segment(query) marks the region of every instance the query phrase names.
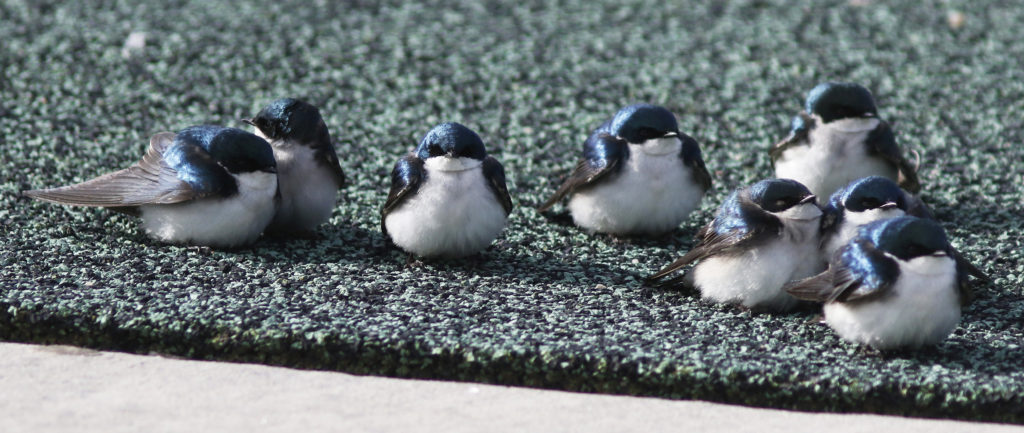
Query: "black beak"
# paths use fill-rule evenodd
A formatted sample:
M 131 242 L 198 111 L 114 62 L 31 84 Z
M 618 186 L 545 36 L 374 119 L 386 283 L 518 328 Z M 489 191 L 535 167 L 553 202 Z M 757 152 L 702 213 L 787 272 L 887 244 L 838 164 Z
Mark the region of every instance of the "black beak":
M 669 138 L 678 137 L 680 133 L 676 132 L 670 132 L 672 131 L 668 132 L 661 138 Z
M 816 201 L 816 196 L 812 194 L 803 198 L 798 204 L 815 203 Z
M 895 208 L 899 207 L 898 206 L 898 204 L 894 202 L 887 202 L 883 204 L 879 207 L 879 208 L 883 210 L 887 210 Z
M 871 112 L 867 112 L 867 113 L 862 114 L 862 117 L 867 118 L 872 118 L 876 117 L 876 114 Z
M 276 167 L 267 167 L 262 170 L 262 171 L 275 174 L 278 172 Z
M 242 118 L 244 119 L 240 119 L 240 121 L 247 124 L 252 126 L 256 126 L 255 122 L 250 118 Z

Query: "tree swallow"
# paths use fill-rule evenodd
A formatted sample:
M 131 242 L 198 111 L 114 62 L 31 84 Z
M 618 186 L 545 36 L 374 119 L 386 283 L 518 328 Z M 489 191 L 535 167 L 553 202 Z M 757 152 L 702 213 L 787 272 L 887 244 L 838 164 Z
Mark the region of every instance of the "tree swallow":
M 647 282 L 662 287 L 696 287 L 702 296 L 715 302 L 737 304 L 747 308 L 770 311 L 786 311 L 797 305 L 797 300 L 781 289 L 787 282 L 813 275 L 825 268 L 819 250 L 819 231 L 821 212 L 816 203 L 816 197 L 803 185 L 790 179 L 767 179 L 732 193 L 720 207 L 714 220 L 697 232 L 697 245 L 682 257 L 648 278 Z M 665 279 L 671 274 L 699 260 L 689 273 Z
M 254 242 L 274 216 L 278 190 L 275 160 L 269 144 L 261 138 L 239 129 L 210 126 L 194 126 L 175 133 L 158 133 L 151 138 L 149 149 L 140 161 L 131 167 L 74 185 L 50 189 L 25 191 L 24 195 L 40 200 L 69 205 L 103 207 L 141 217 L 143 227 L 150 236 L 161 241 L 217 247 L 233 247 Z
M 489 246 L 504 227 L 513 205 L 506 186 L 503 166 L 495 159 L 487 155 L 482 140 L 475 132 L 458 123 L 444 123 L 435 127 L 423 138 L 414 152 L 400 159 L 392 171 L 390 192 L 381 211 L 381 229 L 402 249 L 417 256 L 453 258 L 473 254 Z
M 635 104 L 622 109 L 595 130 L 584 143 L 583 158 L 551 198 L 539 207 L 540 212 L 549 209 L 565 197 L 569 195 L 568 207 L 575 223 L 586 230 L 617 235 L 658 234 L 673 230 L 698 206 L 705 193 L 711 186 L 711 178 L 705 166 L 698 143 L 691 137 L 679 131 L 676 117 L 665 108 L 647 104 Z
M 853 181 L 833 194 L 823 209 L 822 224 L 822 251 L 826 260 L 830 259 L 833 253 L 846 244 L 856 235 L 859 227 L 874 221 L 907 215 L 912 203 L 919 214 L 913 215 L 923 217 L 928 214 L 925 206 L 915 197 L 909 196 L 895 182 L 880 176 L 870 176 Z
M 833 257 L 828 269 L 820 274 L 788 285 L 785 290 L 798 298 L 824 303 L 824 321 L 845 340 L 865 344 L 879 350 L 914 348 L 938 343 L 947 337 L 959 323 L 962 305 L 970 301 L 971 295 L 967 282 L 967 272 L 957 259 L 943 229 L 935 221 L 906 216 L 873 222 L 860 228 L 857 236 Z
M 345 178 L 325 123 L 316 107 L 297 99 L 284 98 L 273 101 L 254 117 L 243 121 L 253 126 L 255 134 L 267 140 L 272 147 L 278 168 L 278 175 L 281 197 L 276 215 L 268 228 L 268 232 L 291 234 L 307 234 L 329 219 L 336 204 L 339 190 L 344 184 Z
M 856 180 L 835 193 L 823 210 L 821 239 L 823 257 L 827 263 L 837 251 L 847 244 L 858 234 L 859 228 L 874 221 L 899 217 L 907 215 L 931 220 L 935 219 L 933 213 L 921 199 L 901 189 L 894 181 L 878 176 L 874 176 Z M 953 256 L 969 274 L 983 280 L 989 279 L 985 273 L 962 258 L 961 254 L 954 248 Z
M 873 95 L 865 88 L 854 83 L 821 83 L 809 92 L 804 111 L 793 118 L 790 136 L 772 146 L 769 152 L 777 177 L 794 179 L 804 184 L 815 194 L 821 197 L 828 197 L 841 187 L 856 179 L 874 175 L 882 176 L 898 182 L 906 190 L 916 194 L 920 188 L 915 168 L 901 154 L 890 126 L 879 118 Z

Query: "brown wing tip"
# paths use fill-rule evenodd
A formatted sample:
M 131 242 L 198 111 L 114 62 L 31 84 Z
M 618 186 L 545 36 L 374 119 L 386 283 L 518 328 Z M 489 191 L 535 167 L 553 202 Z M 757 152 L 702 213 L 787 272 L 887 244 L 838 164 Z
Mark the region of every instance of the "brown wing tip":
M 658 274 L 654 274 L 646 277 L 643 282 L 643 285 L 650 287 L 661 287 L 665 283 L 662 279 L 666 275 Z
M 658 281 L 688 265 L 693 260 L 688 260 L 688 255 L 684 255 L 684 256 L 664 267 L 655 273 L 646 278 L 644 284 L 657 286 L 663 283 Z
M 915 179 L 910 178 L 905 175 L 901 172 L 899 176 L 900 177 L 899 182 L 900 187 L 905 190 L 915 194 L 920 192 L 920 186 L 919 182 Z
M 63 194 L 59 192 L 61 188 L 52 188 L 48 189 L 26 190 L 21 193 L 23 196 L 38 200 L 43 201 L 61 204 L 74 204 L 67 201 Z
M 967 273 L 972 276 L 986 283 L 992 282 L 992 278 L 988 275 L 981 269 L 975 265 L 970 263 L 966 263 Z
M 812 276 L 807 278 L 795 281 L 792 281 L 783 286 L 783 290 L 792 296 L 801 300 L 817 302 L 824 302 L 825 300 L 821 295 L 820 291 L 817 290 L 815 285 L 813 284 L 816 276 Z
M 552 207 L 559 201 L 556 197 L 553 197 L 548 200 L 535 209 L 539 212 L 546 212 Z

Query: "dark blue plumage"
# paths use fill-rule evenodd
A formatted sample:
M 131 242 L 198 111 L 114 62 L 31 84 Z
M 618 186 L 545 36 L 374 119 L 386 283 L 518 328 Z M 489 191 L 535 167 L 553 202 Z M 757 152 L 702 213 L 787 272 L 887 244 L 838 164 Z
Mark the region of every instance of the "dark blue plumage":
M 810 191 L 800 183 L 787 179 L 768 179 L 734 192 L 723 202 L 714 220 L 697 232 L 697 244 L 682 257 L 647 278 L 647 282 L 656 286 L 669 288 L 692 287 L 700 290 L 702 297 L 713 301 L 772 311 L 786 311 L 795 306 L 796 300 L 781 289 L 790 280 L 817 274 L 823 267 L 823 262 L 819 260 L 818 245 L 819 218 L 821 214 Z M 671 275 L 697 261 L 689 272 Z
M 793 117 L 791 121 L 790 137 L 799 137 L 805 140 L 811 129 L 815 126 L 813 119 L 806 117 L 806 113 L 801 113 L 801 114 Z M 773 161 L 775 157 L 773 154 Z
M 588 164 L 594 167 L 606 167 L 610 164 L 617 164 L 621 161 L 627 159 L 629 155 L 629 149 L 625 142 L 610 133 L 599 133 L 597 134 L 592 134 L 584 143 L 583 155 Z
M 730 233 L 746 235 L 755 229 L 776 229 L 782 227 L 778 219 L 766 213 L 760 206 L 760 200 L 754 198 L 752 191 L 756 187 L 763 191 L 768 184 L 767 181 L 762 181 L 747 189 L 740 189 L 732 192 L 720 206 L 716 215 L 710 226 L 715 233 L 723 236 Z
M 690 167 L 704 166 L 704 162 L 702 156 L 702 152 L 698 142 L 687 134 L 680 132 L 678 135 L 682 142 L 682 147 L 679 156 L 684 162 L 684 164 Z M 699 180 L 704 188 L 710 188 L 711 184 L 710 177 L 699 179 Z
M 482 140 L 475 132 L 461 124 L 453 122 L 436 125 L 420 142 L 415 152 L 419 158 L 425 160 L 433 156 L 447 155 L 457 157 L 466 157 L 481 161 L 488 156 Z
M 424 166 L 424 160 L 414 155 L 406 155 L 400 159 L 395 165 L 391 173 L 391 186 L 389 195 L 381 212 L 381 230 L 383 234 L 388 234 L 385 222 L 386 216 L 400 204 L 406 197 L 414 195 L 427 177 L 427 173 Z
M 230 174 L 253 171 L 262 171 L 275 172 L 276 163 L 269 145 L 262 139 L 250 133 L 237 129 L 207 125 L 188 127 L 176 135 L 174 141 L 163 153 L 164 162 L 177 172 L 177 177 L 188 184 L 200 195 L 215 195 L 225 197 L 237 193 L 238 184 Z
M 658 138 L 670 133 L 679 133 L 679 128 L 675 115 L 663 107 L 642 103 L 628 106 L 621 109 L 610 119 L 596 129 L 591 135 L 599 134 L 603 132 L 624 139 L 630 143 L 637 144 L 653 138 Z
M 282 98 L 273 101 L 258 112 L 256 116 L 242 121 L 254 126 L 256 134 L 267 139 L 278 162 L 280 191 L 281 195 L 276 214 L 267 231 L 276 235 L 313 237 L 315 228 L 330 219 L 339 196 L 339 190 L 346 184 L 346 178 L 326 124 L 318 108 L 304 101 L 293 98 Z
M 71 205 L 103 207 L 141 217 L 144 230 L 153 238 L 166 242 L 225 247 L 232 247 L 250 243 L 256 240 L 272 219 L 279 196 L 276 160 L 268 143 L 258 136 L 236 129 L 205 125 L 187 128 L 177 133 L 163 132 L 151 137 L 149 149 L 139 162 L 125 169 L 103 175 L 78 184 L 52 189 L 26 191 L 25 195 L 42 200 Z
M 808 93 L 804 109 L 793 118 L 789 135 L 772 146 L 769 151 L 777 177 L 796 179 L 809 187 L 816 194 L 823 197 L 829 196 L 849 182 L 865 176 L 880 175 L 896 181 L 907 191 L 916 192 L 921 190 L 915 166 L 903 157 L 890 125 L 879 117 L 878 110 L 871 92 L 860 84 L 826 82 L 816 86 Z
M 832 195 L 827 206 L 838 208 L 843 208 L 853 211 L 859 212 L 888 205 L 897 207 L 906 211 L 908 206 L 906 195 L 895 182 L 880 176 L 871 176 L 856 180 Z
M 956 282 L 964 299 L 968 297 L 966 284 L 969 271 L 950 243 L 942 227 L 932 220 L 910 216 L 905 216 L 875 221 L 860 227 L 857 235 L 832 258 L 829 270 L 817 276 L 794 284 L 786 290 L 800 298 L 822 302 L 840 302 L 867 301 L 884 295 L 893 287 L 901 273 L 899 264 L 896 259 L 906 261 L 925 256 L 948 256 L 956 266 Z
M 870 238 L 856 238 L 839 251 L 839 260 L 848 274 L 850 279 L 857 282 L 858 286 L 849 291 L 841 292 L 837 291 L 825 302 L 831 302 L 841 297 L 843 301 L 853 298 L 865 298 L 879 294 L 894 284 L 900 273 L 898 264 L 892 259 L 884 254 L 883 250 L 877 248 Z M 885 221 L 877 221 L 881 223 Z
M 579 161 L 574 171 L 562 184 L 551 198 L 537 208 L 541 211 L 549 209 L 562 199 L 584 189 L 609 182 L 615 182 L 631 157 L 630 145 L 641 145 L 652 140 L 677 137 L 682 144 L 678 157 L 692 172 L 692 182 L 703 192 L 711 187 L 711 179 L 704 164 L 699 144 L 692 137 L 680 132 L 676 116 L 665 108 L 649 104 L 635 104 L 620 109 L 616 114 L 592 131 L 583 145 L 583 159 Z M 659 176 L 664 174 L 652 173 L 643 173 L 647 175 Z
M 505 172 L 497 160 L 487 155 L 483 142 L 475 132 L 457 123 L 443 123 L 430 130 L 423 138 L 415 150 L 398 161 L 392 171 L 390 192 L 381 211 L 381 229 L 396 245 L 412 254 L 423 257 L 461 257 L 478 252 L 494 241 L 503 228 L 513 205 L 505 183 Z
M 288 139 L 304 144 L 314 144 L 321 146 L 325 144 L 334 152 L 333 148 L 330 144 L 329 133 L 319 111 L 316 107 L 298 99 L 290 98 L 282 98 L 271 102 L 252 118 L 244 121 L 260 129 L 268 139 Z
M 823 209 L 822 226 L 823 234 L 830 234 L 842 227 L 848 211 L 857 212 L 862 212 L 873 209 L 899 209 L 908 214 L 909 205 L 906 194 L 895 182 L 880 176 L 870 176 L 852 182 L 832 195 Z M 917 206 L 925 212 L 923 204 Z
M 583 156 L 593 167 L 612 167 L 612 171 L 618 170 L 621 162 L 629 158 L 630 154 L 628 144 L 638 144 L 650 139 L 680 134 L 677 121 L 674 115 L 665 108 L 648 104 L 635 104 L 620 109 L 616 114 L 593 131 L 584 143 Z M 693 161 L 700 158 L 699 145 L 694 155 L 692 146 L 684 146 L 684 152 Z M 683 141 L 696 144 L 695 140 L 687 136 Z
M 810 91 L 806 100 L 805 107 L 805 112 L 820 115 L 824 123 L 846 118 L 865 117 L 877 117 L 877 108 L 873 97 L 869 91 L 861 85 L 853 83 L 843 83 L 827 82 L 819 84 Z
M 823 303 L 825 322 L 845 340 L 868 345 L 879 350 L 913 348 L 939 343 L 951 333 L 960 320 L 961 306 L 972 298 L 967 282 L 967 272 L 941 227 L 933 220 L 905 216 L 875 221 L 860 227 L 857 235 L 834 256 L 825 272 L 787 285 L 786 290 L 795 297 Z
M 806 186 L 794 180 L 788 179 L 765 179 L 753 185 L 749 189 L 750 200 L 757 204 L 763 209 L 769 212 L 778 212 L 789 208 L 797 204 L 809 203 L 814 203 L 816 198 Z
M 942 252 L 952 256 L 953 249 L 949 242 L 944 230 L 935 221 L 913 217 L 900 217 L 871 223 L 861 228 L 859 232 L 859 237 L 867 239 L 879 249 L 904 260 L 938 252 Z
M 798 204 L 813 202 L 815 198 L 806 187 L 798 182 L 787 179 L 765 179 L 747 188 L 736 190 L 723 202 L 710 226 L 711 230 L 720 237 L 743 237 L 756 233 L 776 235 L 782 228 L 782 222 L 772 213 L 782 211 Z

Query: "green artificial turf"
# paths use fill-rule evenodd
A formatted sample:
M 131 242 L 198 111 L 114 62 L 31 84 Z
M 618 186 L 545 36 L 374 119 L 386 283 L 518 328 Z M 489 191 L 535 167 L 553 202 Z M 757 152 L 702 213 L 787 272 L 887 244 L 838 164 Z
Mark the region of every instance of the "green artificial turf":
M 875 412 L 1024 423 L 1024 203 L 1024 136 L 1024 43 L 1019 33 L 1024 11 L 1017 2 L 931 1 L 918 2 L 826 1 L 647 2 L 641 1 L 487 2 L 474 6 L 396 2 L 220 1 L 0 1 L 0 339 L 43 342 L 406 377 L 427 377 L 586 391 L 701 399 L 795 409 Z M 701 302 L 692 295 L 643 288 L 640 280 L 690 248 L 694 234 L 730 190 L 772 175 L 765 148 L 784 136 L 808 89 L 823 80 L 856 81 L 871 88 L 907 154 L 920 154 L 923 195 L 962 252 L 994 277 L 964 314 L 961 326 L 941 346 L 916 352 L 879 355 L 842 341 L 827 327 L 808 324 L 814 313 L 759 315 Z M 235 126 L 274 98 L 305 98 L 323 111 L 351 183 L 320 240 L 262 241 L 253 247 L 228 252 L 151 242 L 131 217 L 97 209 L 69 208 L 27 200 L 19 191 L 73 183 L 131 164 L 145 151 L 150 134 L 205 123 Z M 620 107 L 639 100 L 664 105 L 678 115 L 682 129 L 700 141 L 715 184 L 699 211 L 668 238 L 621 240 L 587 234 L 557 217 L 550 221 L 533 210 L 573 165 L 587 133 Z M 406 255 L 390 247 L 377 227 L 391 167 L 434 123 L 458 121 L 476 130 L 505 167 L 516 206 L 506 232 L 486 251 L 470 260 L 406 266 Z M 124 50 L 131 32 L 146 32 L 145 48 Z M 963 27 L 949 26 L 948 13 L 963 12 Z

